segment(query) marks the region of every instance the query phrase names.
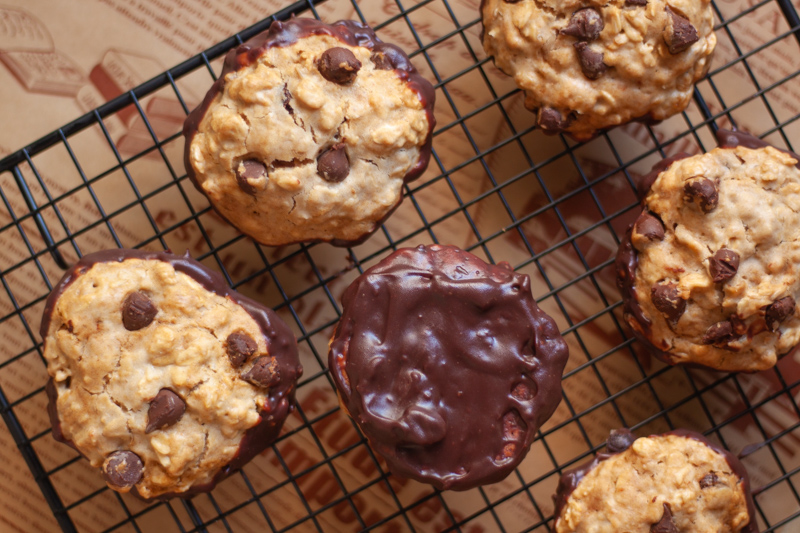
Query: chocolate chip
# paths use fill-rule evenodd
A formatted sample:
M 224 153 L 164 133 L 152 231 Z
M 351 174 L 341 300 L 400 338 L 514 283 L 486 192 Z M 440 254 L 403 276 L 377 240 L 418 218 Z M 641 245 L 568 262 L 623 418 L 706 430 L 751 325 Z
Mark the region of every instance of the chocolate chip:
M 718 475 L 717 477 L 715 473 L 711 472 L 702 477 L 699 481 L 699 485 L 701 489 L 703 489 L 714 486 L 719 484 L 719 480 Z
M 629 429 L 622 429 L 620 430 L 611 430 L 610 434 L 606 443 L 606 448 L 609 453 L 619 453 L 629 448 L 636 439 L 637 438 Z
M 381 52 L 372 52 L 370 58 L 371 62 L 373 63 L 376 70 L 393 70 L 394 68 L 391 62 L 385 54 Z
M 663 507 L 663 513 L 661 519 L 656 523 L 651 525 L 650 529 L 650 533 L 679 533 L 679 531 L 672 519 L 672 514 L 668 504 L 664 502 Z
M 718 192 L 714 183 L 709 179 L 702 177 L 698 177 L 686 182 L 684 186 L 685 200 L 690 201 L 697 200 L 702 211 L 708 213 L 717 207 L 719 198 Z
M 317 62 L 317 67 L 321 75 L 327 80 L 342 85 L 351 83 L 355 79 L 362 64 L 349 49 L 338 47 L 334 47 L 323 52 Z
M 168 389 L 161 389 L 151 402 L 148 411 L 148 423 L 144 433 L 150 433 L 155 430 L 170 426 L 177 422 L 185 412 L 186 406 L 185 402 L 174 392 Z
M 106 459 L 103 466 L 103 471 L 104 477 L 108 483 L 119 489 L 130 489 L 141 479 L 143 470 L 143 464 L 139 456 L 130 451 L 117 451 L 109 455 Z
M 626 0 L 625 3 L 626 6 L 646 6 L 647 4 L 647 0 Z
M 280 381 L 280 373 L 277 361 L 274 357 L 266 356 L 261 356 L 256 359 L 251 369 L 246 373 L 242 375 L 243 379 L 257 386 L 266 388 L 277 385 Z
M 577 42 L 572 46 L 576 49 L 583 74 L 588 78 L 592 80 L 596 80 L 605 73 L 608 67 L 603 62 L 603 53 L 592 50 L 586 42 Z
M 676 55 L 687 49 L 699 39 L 696 29 L 688 19 L 678 14 L 667 8 L 667 12 L 671 20 L 667 25 L 664 31 L 664 39 L 668 47 L 670 54 Z
M 122 319 L 124 327 L 130 331 L 135 331 L 143 328 L 149 325 L 154 319 L 159 310 L 156 307 L 148 297 L 143 292 L 134 292 L 127 296 L 122 305 Z
M 573 13 L 567 26 L 560 30 L 561 34 L 575 37 L 584 41 L 590 41 L 598 38 L 604 26 L 604 22 L 599 12 L 594 8 L 584 8 Z
M 642 212 L 634 224 L 634 232 L 646 238 L 651 241 L 659 241 L 663 239 L 665 235 L 663 224 L 658 218 L 646 212 Z
M 318 157 L 317 164 L 317 171 L 320 176 L 327 181 L 333 183 L 337 183 L 342 181 L 348 176 L 350 169 L 350 165 L 345 148 L 344 143 L 338 143 L 325 151 Z
M 712 325 L 708 328 L 701 339 L 701 343 L 705 345 L 720 344 L 724 344 L 733 339 L 735 335 L 732 322 L 725 320 Z
M 793 297 L 787 296 L 776 301 L 772 304 L 766 307 L 765 312 L 765 318 L 768 326 L 771 331 L 776 331 L 781 323 L 794 314 L 795 308 L 795 301 Z
M 686 307 L 686 301 L 679 296 L 676 284 L 668 282 L 657 285 L 651 289 L 651 300 L 654 306 L 672 322 L 676 322 L 684 312 Z
M 225 348 L 231 363 L 234 368 L 238 368 L 251 356 L 257 351 L 257 342 L 244 332 L 237 331 L 229 335 L 225 342 Z
M 251 195 L 255 195 L 258 189 L 252 182 L 256 182 L 263 181 L 267 175 L 267 168 L 262 162 L 252 159 L 240 161 L 235 171 L 237 183 L 244 192 Z
M 740 257 L 738 253 L 732 250 L 725 248 L 720 248 L 709 260 L 709 269 L 713 282 L 717 283 L 727 281 L 734 277 L 738 270 L 740 261 Z
M 568 122 L 563 119 L 561 112 L 553 108 L 548 107 L 544 107 L 538 110 L 537 124 L 546 133 L 557 133 L 563 131 L 568 126 Z

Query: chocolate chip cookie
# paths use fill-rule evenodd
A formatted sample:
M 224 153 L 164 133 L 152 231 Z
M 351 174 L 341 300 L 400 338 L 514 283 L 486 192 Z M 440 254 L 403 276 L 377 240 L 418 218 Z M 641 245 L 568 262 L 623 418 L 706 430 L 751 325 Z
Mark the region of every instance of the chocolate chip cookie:
M 778 358 L 800 342 L 800 322 L 795 305 L 800 296 L 800 173 L 797 155 L 776 149 L 744 133 L 719 130 L 720 147 L 700 156 L 675 158 L 660 164 L 643 181 L 642 213 L 624 237 L 616 259 L 617 280 L 623 296 L 625 321 L 656 355 L 670 364 L 696 364 L 720 370 L 753 372 L 773 367 Z
M 634 120 L 659 121 L 685 109 L 689 103 L 695 83 L 707 72 L 716 41 L 713 26 L 712 3 L 708 0 L 615 0 L 603 3 L 584 1 L 556 2 L 537 2 L 533 0 L 482 0 L 483 46 L 500 70 L 512 77 L 525 94 L 525 106 L 537 114 L 538 125 L 546 133 L 567 132 L 577 140 L 587 140 L 601 130 Z
M 398 250 L 357 278 L 343 294 L 343 313 L 330 343 L 329 366 L 343 405 L 377 452 L 385 458 L 393 474 L 432 484 L 441 489 L 464 490 L 503 479 L 523 460 L 539 427 L 552 415 L 561 398 L 561 375 L 569 353 L 554 321 L 537 307 L 532 297 L 529 276 L 514 272 L 507 263 L 489 265 L 473 255 L 452 246 L 433 245 Z
M 638 439 L 625 429 L 611 432 L 607 445 L 607 453 L 602 453 L 589 463 L 563 474 L 555 497 L 555 532 L 560 533 L 580 532 L 615 533 L 622 531 L 660 533 L 699 532 L 736 533 L 754 533 L 758 531 L 748 477 L 743 465 L 729 452 L 711 443 L 701 435 L 692 431 L 680 430 Z
M 325 241 L 344 246 L 364 241 L 402 201 L 402 186 L 422 174 L 429 161 L 432 140 L 434 93 L 432 86 L 419 74 L 403 51 L 396 46 L 381 42 L 369 27 L 347 20 L 330 25 L 311 19 L 295 19 L 273 23 L 269 29 L 228 53 L 220 77 L 201 104 L 185 121 L 185 167 L 190 178 L 220 214 L 243 233 L 266 245 L 280 245 L 305 241 Z
M 296 380 L 302 373 L 295 340 L 287 326 L 270 310 L 229 289 L 222 277 L 186 256 L 130 250 L 110 250 L 85 256 L 67 272 L 47 300 L 41 330 L 50 380 L 47 385 L 49 412 L 55 438 L 74 447 L 101 471 L 109 487 L 120 492 L 129 491 L 145 499 L 185 496 L 213 488 L 214 484 L 249 461 L 276 438 L 287 415 L 293 410 Z

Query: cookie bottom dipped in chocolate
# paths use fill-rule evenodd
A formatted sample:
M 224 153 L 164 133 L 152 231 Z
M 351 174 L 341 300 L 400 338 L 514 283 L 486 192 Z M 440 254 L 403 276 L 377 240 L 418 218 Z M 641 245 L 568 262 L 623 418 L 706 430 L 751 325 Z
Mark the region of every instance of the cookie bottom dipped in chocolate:
M 488 265 L 475 256 L 452 246 L 431 245 L 399 250 L 365 272 L 348 287 L 342 299 L 343 313 L 330 343 L 329 366 L 342 403 L 376 451 L 385 458 L 393 474 L 429 483 L 441 489 L 464 490 L 503 479 L 523 460 L 538 428 L 550 417 L 561 399 L 561 375 L 569 353 L 554 321 L 537 307 L 531 294 L 529 276 L 514 272 L 507 263 Z
M 615 533 L 623 531 L 661 533 L 689 532 L 754 533 L 758 531 L 747 473 L 740 461 L 729 452 L 715 445 L 696 432 L 677 430 L 644 438 L 637 438 L 627 429 L 611 431 L 606 450 L 589 463 L 564 473 L 560 479 L 555 499 L 555 532 L 560 533 L 582 532 Z
M 800 320 L 795 310 L 800 293 L 800 171 L 796 154 L 778 150 L 745 133 L 719 130 L 720 147 L 705 154 L 689 157 L 684 154 L 664 161 L 640 181 L 643 211 L 622 240 L 616 262 L 617 280 L 624 302 L 624 317 L 636 335 L 658 357 L 668 363 L 700 365 L 719 370 L 752 372 L 772 368 L 777 360 L 800 342 Z
M 100 470 L 109 488 L 148 499 L 164 499 L 211 490 L 217 482 L 245 464 L 277 438 L 285 418 L 293 410 L 296 380 L 302 373 L 293 334 L 274 312 L 231 290 L 221 276 L 186 256 L 131 250 L 110 250 L 85 256 L 66 273 L 47 300 L 41 330 L 50 380 L 46 388 L 49 400 L 48 409 L 55 439 L 71 445 Z

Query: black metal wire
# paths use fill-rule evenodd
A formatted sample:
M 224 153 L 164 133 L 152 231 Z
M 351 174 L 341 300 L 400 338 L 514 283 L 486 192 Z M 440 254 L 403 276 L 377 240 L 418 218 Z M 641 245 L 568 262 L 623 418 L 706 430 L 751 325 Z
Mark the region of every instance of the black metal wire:
M 616 243 L 635 206 L 631 169 L 651 157 L 665 155 L 675 143 L 689 142 L 704 150 L 703 138 L 726 122 L 735 124 L 738 111 L 756 100 L 763 105 L 772 124 L 761 135 L 778 134 L 790 149 L 793 145 L 785 129 L 800 117 L 779 118 L 770 95 L 795 80 L 800 71 L 765 85 L 751 66 L 758 54 L 788 39 L 800 43 L 800 18 L 790 0 L 761 0 L 727 20 L 716 4 L 717 31 L 729 40 L 737 57 L 714 68 L 695 90 L 693 108 L 679 116 L 686 126 L 669 139 L 659 129 L 647 127 L 650 149 L 624 158 L 612 131 L 597 138 L 615 163 L 598 172 L 587 172 L 580 145 L 562 137 L 553 141 L 553 153 L 539 154 L 532 139 L 542 139 L 532 120 L 518 115 L 520 90 L 499 87 L 491 62 L 475 44 L 481 23 L 476 12 L 464 20 L 447 0 L 390 0 L 383 20 L 370 21 L 379 32 L 402 27 L 417 45 L 410 56 L 431 75 L 438 92 L 440 124 L 436 130 L 431 169 L 424 180 L 404 187 L 405 207 L 422 222 L 417 228 L 398 235 L 385 226 L 367 245 L 342 251 L 347 263 L 335 268 L 315 261 L 316 245 L 270 250 L 237 235 L 222 241 L 207 226 L 210 208 L 195 208 L 184 170 L 171 164 L 167 147 L 180 140 L 179 132 L 159 140 L 141 101 L 158 90 L 171 90 L 186 113 L 190 110 L 179 86 L 183 77 L 201 71 L 216 79 L 213 63 L 233 47 L 268 27 L 271 22 L 297 14 L 319 17 L 318 1 L 301 0 L 34 142 L 0 161 L 0 174 L 8 171 L 13 178 L 0 187 L 0 196 L 9 221 L 0 226 L 0 233 L 18 232 L 26 255 L 2 270 L 0 281 L 11 311 L 0 318 L 0 328 L 14 321 L 21 324 L 30 346 L 0 361 L 0 383 L 11 367 L 27 357 L 41 357 L 41 346 L 28 317 L 39 312 L 47 293 L 20 298 L 14 279 L 32 271 L 50 291 L 54 266 L 66 268 L 66 256 L 82 255 L 81 238 L 103 229 L 116 247 L 124 245 L 114 220 L 136 209 L 149 231 L 137 247 L 166 248 L 173 233 L 190 224 L 199 232 L 200 260 L 213 263 L 234 288 L 245 289 L 255 283 L 269 285 L 277 295 L 276 307 L 298 332 L 298 342 L 313 364 L 297 387 L 301 392 L 316 384 L 333 385 L 326 369 L 325 341 L 320 340 L 341 314 L 333 286 L 351 271 L 358 272 L 396 247 L 441 240 L 444 225 L 462 219 L 472 235 L 464 247 L 495 261 L 495 243 L 516 240 L 522 253 L 513 266 L 543 280 L 536 300 L 551 307 L 574 351 L 564 381 L 563 406 L 536 436 L 543 450 L 540 468 L 533 479 L 518 470 L 513 476 L 519 486 L 501 495 L 490 487 L 476 492 L 480 504 L 462 516 L 443 493 L 429 488 L 410 501 L 391 484 L 394 480 L 337 405 L 312 414 L 300 407 L 292 425 L 272 447 L 273 462 L 283 470 L 286 478 L 265 488 L 256 482 L 247 466 L 233 477 L 246 490 L 244 499 L 231 507 L 213 493 L 190 500 L 136 506 L 103 486 L 66 503 L 59 492 L 59 480 L 83 462 L 77 454 L 45 469 L 37 450 L 49 430 L 26 431 L 18 413 L 45 393 L 41 386 L 12 399 L 0 385 L 0 413 L 62 531 L 78 531 L 71 516 L 100 500 L 117 502 L 120 515 L 104 529 L 144 531 L 147 518 L 154 515 L 171 517 L 179 531 L 236 530 L 235 516 L 245 508 L 257 510 L 271 531 L 324 530 L 324 514 L 348 508 L 357 529 L 376 530 L 398 523 L 403 531 L 430 530 L 418 517 L 433 508 L 441 510 L 445 531 L 468 529 L 477 524 L 508 532 L 501 505 L 524 501 L 536 519 L 522 531 L 549 530 L 553 519 L 549 496 L 542 498 L 540 487 L 601 449 L 604 440 L 584 421 L 602 413 L 633 429 L 674 428 L 681 411 L 697 403 L 708 422 L 706 433 L 727 445 L 728 427 L 751 418 L 762 441 L 744 451 L 766 450 L 779 474 L 755 489 L 757 513 L 767 532 L 800 526 L 800 494 L 794 481 L 800 469 L 782 458 L 781 439 L 797 438 L 800 422 L 774 433 L 755 415 L 771 402 L 785 401 L 800 420 L 800 408 L 794 398 L 800 386 L 796 377 L 782 374 L 781 364 L 767 373 L 776 385 L 756 401 L 747 394 L 748 378 L 655 366 L 640 360 L 636 344 L 621 323 L 619 297 L 607 281 L 613 274 L 613 258 L 592 259 L 584 246 L 600 231 Z M 125 108 L 135 110 L 154 145 L 133 155 L 121 154 L 104 122 Z M 737 41 L 738 21 L 772 8 L 783 16 L 789 30 L 746 52 Z M 80 180 L 70 188 L 51 193 L 37 167 L 37 155 L 55 146 L 63 146 Z M 100 130 L 116 163 L 91 176 L 86 163 L 73 147 L 73 138 L 89 127 Z M 162 160 L 169 176 L 168 183 L 141 192 L 131 167 L 146 156 Z M 375 475 L 357 487 L 347 487 L 339 460 L 362 449 Z M 86 194 L 99 215 L 83 228 L 70 228 L 60 206 L 81 194 Z M 108 210 L 95 189 L 112 175 L 119 175 L 133 193 L 132 201 Z M 725 101 L 726 93 L 716 80 L 730 68 L 742 68 L 754 90 L 736 102 Z M 425 8 L 437 9 L 454 29 L 427 41 L 414 21 Z M 167 223 L 159 222 L 148 206 L 163 193 L 184 204 L 189 216 Z M 337 495 L 318 506 L 308 499 L 304 479 L 321 472 L 330 477 Z M 285 443 L 304 438 L 321 459 L 294 469 L 282 452 Z M 280 493 L 292 494 L 301 512 L 289 523 L 279 523 L 267 501 Z M 324 429 L 342 418 L 355 440 L 336 451 L 325 448 Z M 386 492 L 393 509 L 377 517 L 364 514 L 358 504 L 375 488 Z M 463 49 L 470 65 L 444 76 L 453 67 L 436 62 L 438 48 L 447 45 Z M 730 390 L 742 407 L 721 421 L 707 397 Z M 491 116 L 508 133 L 487 144 L 469 124 Z M 456 95 L 465 79 L 482 82 L 488 98 L 466 106 Z M 776 490 L 797 504 L 777 518 L 761 502 L 761 495 Z M 658 390 L 661 380 L 678 376 L 686 384 L 686 394 L 665 404 Z M 571 317 L 570 293 L 590 290 L 599 307 Z M 305 323 L 301 310 L 306 301 L 319 293 L 327 312 L 316 323 Z M 569 458 L 552 442 L 566 431 L 574 431 L 584 448 Z M 458 162 L 435 148 L 447 137 L 464 139 L 465 155 Z M 488 204 L 495 205 L 506 222 L 485 228 L 473 213 Z M 622 357 L 632 370 L 625 382 L 611 383 L 603 370 Z M 558 164 L 568 165 L 575 179 L 567 190 L 556 187 L 548 174 Z M 524 163 L 514 175 L 500 176 L 495 159 L 512 152 Z M 225 263 L 242 250 L 261 265 L 243 275 Z M 468 170 L 483 177 L 486 187 L 466 195 L 457 176 Z M 631 201 L 609 206 L 601 191 L 611 185 L 625 188 Z M 603 322 L 615 338 L 606 345 L 593 346 L 589 329 Z M 520 209 L 516 190 L 531 186 L 540 192 L 541 202 Z M 569 214 L 578 201 L 593 218 L 583 227 L 572 227 Z M 626 409 L 632 394 L 641 394 L 650 410 L 643 414 Z M 570 384 L 576 379 L 594 380 L 598 388 L 587 397 Z M 453 200 L 450 207 L 431 210 L 430 199 L 443 190 Z M 310 275 L 300 286 L 288 274 L 299 263 Z M 546 219 L 553 237 L 539 238 L 530 229 Z M 576 270 L 566 281 L 557 271 L 566 256 Z M 357 18 L 368 23 L 357 0 L 335 0 L 350 4 Z M 19 197 L 26 208 L 18 213 L 11 207 Z

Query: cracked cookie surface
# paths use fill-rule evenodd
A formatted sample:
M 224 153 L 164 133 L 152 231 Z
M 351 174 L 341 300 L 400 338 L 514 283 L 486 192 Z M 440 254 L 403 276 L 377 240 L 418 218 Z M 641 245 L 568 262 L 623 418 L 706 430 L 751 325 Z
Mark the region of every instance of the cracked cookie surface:
M 278 245 L 304 241 L 329 241 L 339 245 L 356 244 L 374 231 L 402 200 L 402 184 L 421 175 L 428 163 L 433 124 L 433 90 L 398 47 L 380 42 L 369 27 L 348 21 L 327 25 L 315 20 L 294 19 L 284 23 L 274 22 L 270 29 L 229 53 L 221 76 L 201 106 L 188 117 L 184 131 L 187 137 L 186 168 L 195 185 L 207 196 L 215 209 L 238 229 L 263 244 Z
M 293 409 L 295 381 L 302 372 L 293 335 L 273 312 L 230 290 L 219 275 L 186 257 L 126 250 L 113 250 L 85 257 L 67 273 L 48 300 L 43 322 L 44 354 L 51 379 L 48 388 L 54 435 L 77 449 L 95 467 L 101 469 L 110 488 L 123 492 L 132 490 L 142 498 L 160 498 L 208 490 L 231 470 L 239 467 L 274 440 L 287 414 Z
M 643 212 L 624 238 L 617 261 L 618 278 L 626 304 L 625 318 L 638 336 L 651 345 L 657 355 L 671 364 L 693 363 L 725 371 L 757 371 L 773 367 L 779 357 L 800 342 L 800 324 L 795 303 L 800 297 L 800 236 L 800 171 L 793 156 L 768 146 L 756 149 L 736 146 L 674 161 L 658 175 L 643 200 Z
M 588 464 L 562 475 L 555 500 L 557 505 L 555 529 L 557 533 L 585 532 L 602 533 L 630 532 L 635 533 L 703 532 L 736 533 L 757 531 L 747 475 L 741 463 L 728 452 L 713 445 L 700 435 L 693 432 L 679 430 L 675 432 L 636 439 L 628 431 L 629 441 L 619 448 L 611 448 L 626 437 L 615 431 L 618 442 L 609 442 L 609 454 L 601 454 Z
M 547 133 L 568 132 L 577 140 L 588 140 L 600 130 L 635 120 L 662 120 L 686 108 L 691 98 L 695 82 L 706 74 L 716 42 L 713 26 L 713 14 L 711 0 L 614 0 L 610 2 L 591 0 L 570 0 L 565 2 L 550 0 L 483 0 L 481 8 L 483 27 L 483 46 L 498 68 L 512 77 L 525 94 L 525 106 L 538 114 L 538 124 Z

